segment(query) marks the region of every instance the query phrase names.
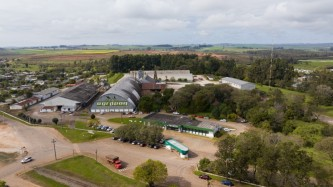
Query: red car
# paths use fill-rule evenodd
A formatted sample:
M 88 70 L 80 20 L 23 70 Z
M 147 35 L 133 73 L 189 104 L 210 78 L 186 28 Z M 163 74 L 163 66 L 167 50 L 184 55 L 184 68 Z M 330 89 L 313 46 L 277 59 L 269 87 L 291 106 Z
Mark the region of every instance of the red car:
M 211 180 L 211 177 L 209 175 L 203 174 L 204 175 L 200 175 L 199 178 L 202 179 L 207 180 Z

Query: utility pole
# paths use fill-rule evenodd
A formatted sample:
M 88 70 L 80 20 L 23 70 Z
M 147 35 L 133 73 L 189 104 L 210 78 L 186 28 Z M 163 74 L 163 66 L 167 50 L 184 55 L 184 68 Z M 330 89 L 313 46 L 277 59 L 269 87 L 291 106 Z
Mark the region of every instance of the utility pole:
M 95 152 L 96 156 L 96 162 L 97 160 L 97 148 Z
M 57 158 L 55 146 L 56 140 L 54 139 L 52 139 L 51 143 L 53 143 L 54 148 L 55 160 L 57 160 Z

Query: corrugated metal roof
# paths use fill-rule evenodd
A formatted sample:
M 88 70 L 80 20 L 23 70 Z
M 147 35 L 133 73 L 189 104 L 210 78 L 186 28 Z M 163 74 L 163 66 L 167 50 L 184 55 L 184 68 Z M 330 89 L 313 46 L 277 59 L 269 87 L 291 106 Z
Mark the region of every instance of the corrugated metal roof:
M 77 101 L 83 103 L 88 102 L 93 96 L 97 94 L 97 86 L 87 83 L 84 83 L 72 88 L 65 92 L 61 95 L 59 96 L 61 97 L 72 100 Z
M 242 80 L 229 77 L 225 77 L 221 79 L 223 80 L 221 81 L 225 81 L 239 85 L 250 84 L 248 83 L 252 84 L 253 84 L 253 83 L 245 81 Z
M 105 96 L 109 94 L 114 94 L 124 98 L 126 100 L 130 99 L 131 100 L 135 103 L 133 104 L 138 104 L 140 97 L 141 89 L 138 81 L 131 77 L 127 77 L 122 79 L 121 80 L 102 95 L 103 96 Z
M 46 95 L 55 91 L 60 90 L 58 88 L 52 87 L 50 88 L 48 88 L 43 90 L 39 92 L 35 92 L 32 94 L 37 95 Z

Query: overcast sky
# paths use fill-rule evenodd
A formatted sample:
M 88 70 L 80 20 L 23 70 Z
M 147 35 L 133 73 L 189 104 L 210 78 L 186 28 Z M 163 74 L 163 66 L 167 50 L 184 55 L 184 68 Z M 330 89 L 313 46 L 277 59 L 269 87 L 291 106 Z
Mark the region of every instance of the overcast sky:
M 196 0 L 0 0 L 0 47 L 13 46 L 65 45 L 90 44 L 197 44 L 236 43 L 326 43 L 333 42 L 333 0 L 327 0 Z

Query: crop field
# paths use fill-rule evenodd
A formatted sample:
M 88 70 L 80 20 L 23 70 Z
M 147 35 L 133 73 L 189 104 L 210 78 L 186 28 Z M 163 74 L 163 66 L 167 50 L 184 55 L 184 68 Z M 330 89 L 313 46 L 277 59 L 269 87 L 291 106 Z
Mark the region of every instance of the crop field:
M 333 61 L 332 59 L 322 60 L 313 60 L 309 59 L 311 60 L 300 60 L 299 63 L 294 65 L 294 68 L 301 69 L 309 70 L 324 69 L 328 67 L 333 67 Z

